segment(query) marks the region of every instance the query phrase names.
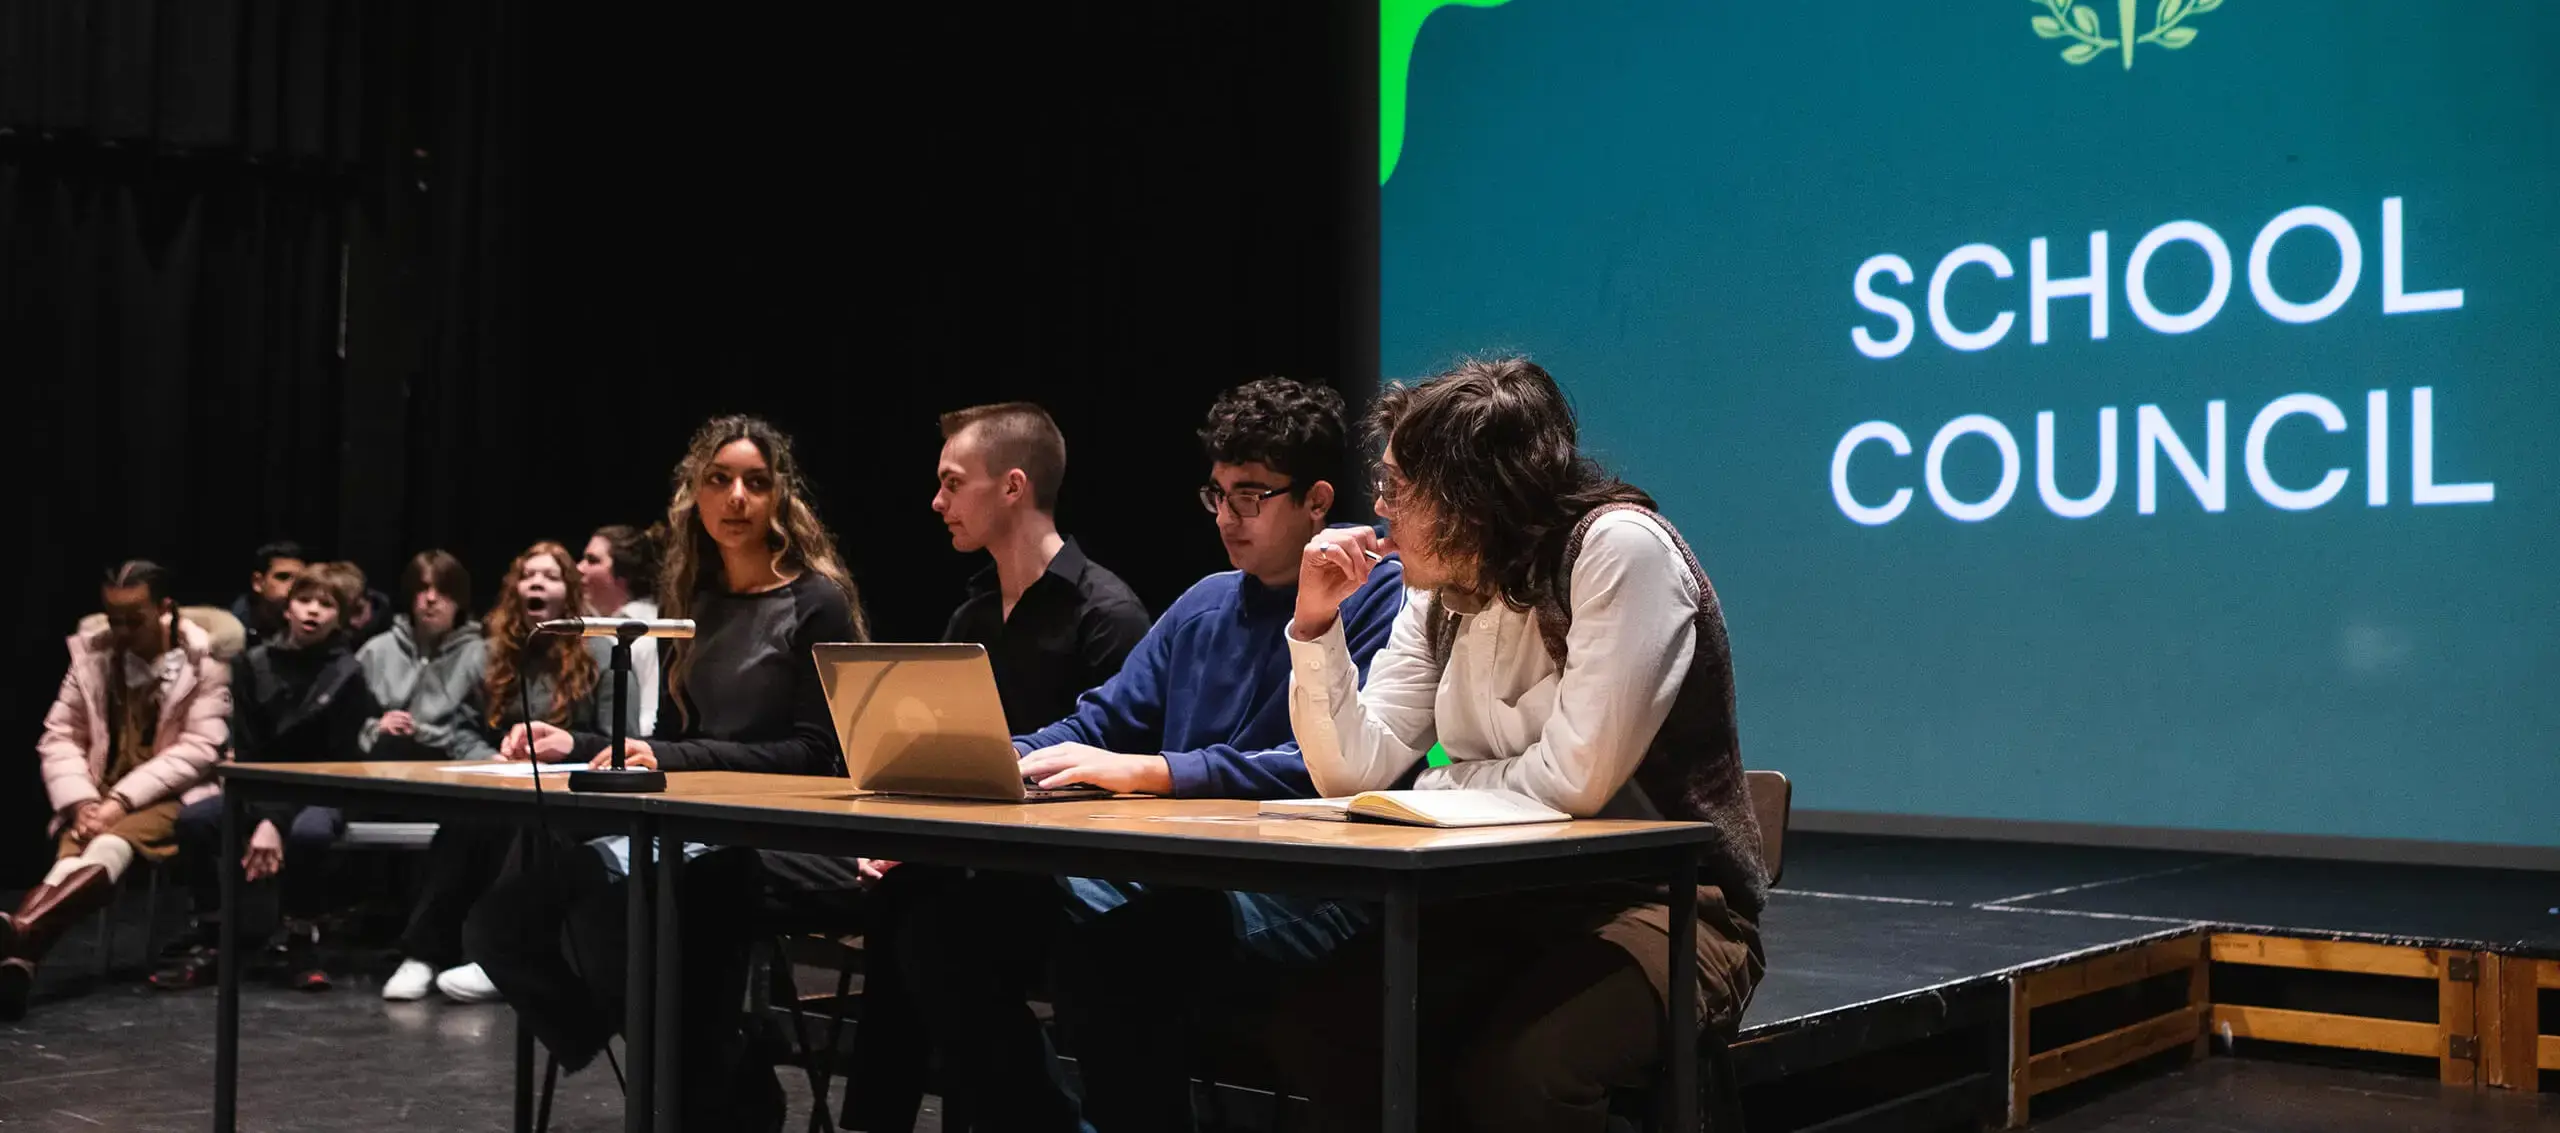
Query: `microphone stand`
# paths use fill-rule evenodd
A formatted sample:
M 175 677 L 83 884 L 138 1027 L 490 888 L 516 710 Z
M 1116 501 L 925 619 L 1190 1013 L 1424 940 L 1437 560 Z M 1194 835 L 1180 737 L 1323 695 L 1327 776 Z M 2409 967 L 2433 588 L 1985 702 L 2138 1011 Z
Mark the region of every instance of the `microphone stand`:
M 662 770 L 626 767 L 625 707 L 628 703 L 632 642 L 646 634 L 646 625 L 634 620 L 617 627 L 610 662 L 614 692 L 611 732 L 611 767 L 607 769 L 579 769 L 570 771 L 568 786 L 571 791 L 587 793 L 658 793 L 666 790 L 666 777 Z

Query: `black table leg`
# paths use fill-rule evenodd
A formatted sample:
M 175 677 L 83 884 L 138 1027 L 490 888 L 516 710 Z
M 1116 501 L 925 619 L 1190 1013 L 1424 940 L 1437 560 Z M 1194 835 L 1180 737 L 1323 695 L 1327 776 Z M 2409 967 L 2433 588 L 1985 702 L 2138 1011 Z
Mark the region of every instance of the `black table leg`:
M 1699 1024 L 1696 1002 L 1696 888 L 1697 866 L 1695 849 L 1685 848 L 1674 856 L 1674 870 L 1668 886 L 1669 954 L 1666 1013 L 1670 1129 L 1690 1133 L 1698 1128 L 1697 1044 Z
M 655 907 L 654 933 L 657 940 L 656 967 L 656 1101 L 659 1114 L 656 1133 L 679 1133 L 681 1122 L 677 1094 L 682 1072 L 679 1062 L 683 1050 L 679 1038 L 684 1021 L 682 987 L 683 959 L 678 921 L 677 885 L 684 859 L 682 842 L 662 833 L 658 848 L 658 890 Z
M 1419 899 L 1413 882 L 1401 879 L 1389 891 L 1385 907 L 1384 1026 L 1381 1129 L 1386 1133 L 1412 1133 L 1418 1120 L 1418 965 Z
M 655 857 L 655 822 L 644 817 L 636 822 L 628 840 L 626 991 L 625 1049 L 627 1060 L 625 1091 L 625 1133 L 653 1133 L 655 1108 L 656 1036 L 656 907 L 658 867 Z
M 218 999 L 216 1033 L 216 1075 L 213 1122 L 215 1133 L 232 1133 L 236 1127 L 241 966 L 240 927 L 242 912 L 243 801 L 238 785 L 227 785 L 223 793 L 218 859 L 214 864 L 220 880 L 220 918 L 217 930 Z
M 514 1088 L 512 1127 L 514 1133 L 533 1133 L 533 1072 L 535 1040 L 530 1028 L 520 1013 L 515 1016 L 513 1084 Z

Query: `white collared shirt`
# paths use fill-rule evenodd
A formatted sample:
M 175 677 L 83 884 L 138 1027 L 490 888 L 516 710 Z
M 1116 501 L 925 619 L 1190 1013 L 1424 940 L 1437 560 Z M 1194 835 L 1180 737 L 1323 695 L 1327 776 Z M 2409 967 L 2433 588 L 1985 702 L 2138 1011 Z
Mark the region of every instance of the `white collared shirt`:
M 636 735 L 644 739 L 652 735 L 659 705 L 661 660 L 657 638 L 645 638 L 633 643 L 631 680 L 638 713 L 635 721 Z M 652 599 L 634 599 L 606 616 L 625 619 L 654 620 L 659 617 L 659 606 Z
M 1498 603 L 1463 619 L 1446 665 L 1434 662 L 1424 628 L 1428 593 L 1413 591 L 1361 687 L 1338 623 L 1315 642 L 1288 636 L 1293 666 L 1290 705 L 1292 726 L 1316 788 L 1328 797 L 1386 788 L 1439 742 L 1453 763 L 1421 772 L 1417 788 L 1511 789 L 1579 817 L 1659 817 L 1628 781 L 1672 708 L 1693 657 L 1700 597 L 1696 580 L 1671 534 L 1647 515 L 1620 510 L 1594 521 L 1571 571 L 1572 624 L 1567 635 L 1568 662 L 1560 671 L 1540 638 L 1533 614 Z

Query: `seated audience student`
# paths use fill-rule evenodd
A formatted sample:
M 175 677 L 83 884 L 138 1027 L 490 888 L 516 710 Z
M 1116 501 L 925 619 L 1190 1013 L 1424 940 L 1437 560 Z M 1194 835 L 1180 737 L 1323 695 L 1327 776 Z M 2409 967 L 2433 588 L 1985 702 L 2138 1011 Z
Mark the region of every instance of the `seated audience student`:
M 293 582 L 311 562 L 310 554 L 296 541 L 280 540 L 260 546 L 253 556 L 253 567 L 248 590 L 233 600 L 229 611 L 243 626 L 246 646 L 254 646 L 282 635 L 286 605 Z
M 39 885 L 29 890 L 13 915 L 0 916 L 0 1021 L 22 1017 L 36 965 L 68 925 L 111 902 L 115 886 L 135 860 L 162 861 L 176 850 L 175 820 L 182 804 L 214 793 L 209 776 L 229 733 L 230 667 L 212 655 L 210 635 L 179 616 L 166 568 L 136 559 L 114 569 L 103 584 L 107 623 L 69 639 L 70 663 L 37 745 L 56 841 L 57 861 Z
M 491 758 L 497 753 L 484 720 L 487 647 L 480 622 L 466 614 L 473 600 L 469 571 L 449 552 L 429 549 L 411 558 L 400 577 L 409 612 L 396 616 L 389 631 L 366 643 L 356 652 L 367 686 L 381 714 L 366 722 L 358 745 L 370 759 L 469 760 Z M 498 871 L 513 831 L 502 825 L 447 821 L 439 824 L 425 859 L 408 926 L 399 943 L 404 960 L 382 987 L 385 1000 L 404 1001 L 423 998 L 443 972 L 465 993 L 485 986 L 486 978 L 465 969 L 460 940 L 461 918 Z
M 759 418 L 716 417 L 697 432 L 676 476 L 658 598 L 665 617 L 694 619 L 698 634 L 663 653 L 661 708 L 653 735 L 628 743 L 629 765 L 675 772 L 718 769 L 819 775 L 842 774 L 838 740 L 811 652 L 817 644 L 864 640 L 854 585 L 808 498 L 788 438 Z M 465 925 L 465 948 L 564 1067 L 575 1070 L 592 1060 L 623 1021 L 627 847 L 617 838 L 581 846 L 539 843 L 474 907 Z M 850 861 L 688 846 L 682 870 L 682 995 L 657 1007 L 684 1013 L 680 1110 L 687 1128 L 773 1130 L 782 1122 L 783 1092 L 769 1067 L 751 1064 L 738 1022 L 746 949 L 765 901 L 850 899 L 858 890 Z M 501 755 L 609 763 L 608 737 L 539 721 L 506 733 Z
M 364 587 L 362 573 L 347 563 L 319 563 L 298 572 L 290 586 L 283 635 L 252 648 L 243 658 L 235 695 L 234 758 L 242 762 L 324 762 L 353 758 L 364 723 L 378 715 L 340 619 Z M 255 820 L 241 863 L 249 881 L 279 878 L 282 922 L 265 949 L 264 965 L 277 971 L 291 987 L 323 992 L 333 986 L 318 957 L 318 917 L 325 911 L 327 858 L 346 821 L 338 807 L 260 803 L 247 816 Z M 187 875 L 198 920 L 194 930 L 174 945 L 172 964 L 152 976 L 153 985 L 170 989 L 199 986 L 214 975 L 217 918 L 238 914 L 220 905 L 220 830 L 222 799 L 217 795 L 186 804 L 176 817 L 180 862 Z
M 1765 968 L 1757 927 L 1767 881 L 1739 756 L 1730 652 L 1716 594 L 1693 552 L 1646 496 L 1578 452 L 1576 420 L 1557 382 L 1534 362 L 1469 362 L 1422 385 L 1387 392 L 1371 415 L 1384 445 L 1375 497 L 1393 538 L 1363 529 L 1326 532 L 1307 546 L 1290 634 L 1292 725 L 1314 785 L 1328 797 L 1390 787 L 1512 790 L 1574 816 L 1712 821 L 1719 829 L 1698 877 L 1696 955 L 1669 956 L 1666 896 L 1660 885 L 1601 885 L 1428 905 L 1421 911 L 1429 955 L 1421 982 L 1424 1122 L 1491 1130 L 1602 1130 L 1609 1090 L 1649 1081 L 1662 1053 L 1662 1004 L 1671 964 L 1695 964 L 1700 1017 L 1719 1029 L 1733 1027 Z M 1292 995 L 1268 1035 L 1288 1080 L 1346 1128 L 1373 1125 L 1378 1110 L 1380 953 L 1372 936 L 1347 947 Z M 1338 606 L 1374 569 L 1366 552 L 1397 549 L 1416 595 L 1358 686 Z M 1447 766 L 1422 766 L 1436 741 L 1451 757 Z
M 1028 732 L 1070 713 L 1078 696 L 1114 675 L 1150 626 L 1145 608 L 1121 578 L 1086 557 L 1074 540 L 1061 535 L 1054 517 L 1066 467 L 1066 441 L 1048 413 L 1033 404 L 1015 402 L 975 407 L 944 414 L 933 508 L 947 528 L 955 551 L 986 551 L 993 562 L 970 581 L 968 598 L 953 612 L 943 640 L 985 645 L 1010 731 Z
M 538 721 L 574 734 L 604 732 L 616 711 L 622 711 L 626 732 L 637 732 L 634 714 L 615 703 L 609 677 L 610 645 L 605 639 L 533 632 L 540 621 L 579 616 L 585 601 L 582 579 L 564 545 L 544 540 L 527 548 L 509 564 L 498 599 L 487 618 L 484 686 L 479 698 L 485 746 L 493 752 L 502 737 L 524 721 L 529 699 Z M 544 756 L 546 761 L 569 758 L 565 753 Z
M 348 622 L 349 639 L 358 647 L 390 630 L 396 616 L 396 610 L 388 595 L 379 590 L 368 587 L 360 592 L 353 615 Z
M 510 563 L 482 643 L 483 681 L 468 699 L 480 709 L 463 755 L 471 759 L 496 756 L 500 737 L 523 722 L 528 701 L 541 722 L 573 732 L 599 732 L 608 726 L 618 708 L 607 676 L 611 648 L 604 639 L 534 634 L 535 624 L 586 609 L 582 578 L 562 544 L 545 541 L 532 545 Z M 466 916 L 501 873 L 518 831 L 504 824 L 440 823 L 401 946 L 404 960 L 383 985 L 386 1000 L 422 999 L 428 986 L 457 1003 L 493 1002 L 501 995 L 481 965 L 467 962 L 463 938 Z M 627 711 L 622 720 L 627 733 L 637 734 L 637 721 Z M 569 757 L 545 753 L 546 762 Z
M 1096 1073 L 1147 1074 L 1132 1053 L 1166 1005 L 1201 989 L 1181 977 L 1189 958 L 1156 951 L 1130 954 L 1114 942 L 1149 935 L 1121 927 L 1153 920 L 1157 906 L 1210 907 L 1222 935 L 1232 921 L 1252 952 L 1282 962 L 1301 961 L 1357 927 L 1351 912 L 1331 902 L 1144 889 L 1101 881 L 979 873 L 955 884 L 948 872 L 901 867 L 886 877 L 877 896 L 898 913 L 896 925 L 872 932 L 871 963 L 891 962 L 898 977 L 866 976 L 865 1026 L 857 1032 L 858 1097 L 873 1130 L 912 1123 L 920 1054 L 874 1028 L 875 1008 L 919 1022 L 943 1057 L 947 1092 L 992 1128 L 1077 1129 L 1080 1106 L 1060 1083 L 1048 1046 L 1024 1000 L 1044 960 L 1062 954 L 1056 989 L 1062 1013 L 1073 991 L 1092 990 L 1078 1026 L 1070 1031 L 1088 1085 L 1086 1118 L 1102 1129 L 1153 1127 L 1091 1092 Z M 1288 656 L 1281 637 L 1294 609 L 1300 551 L 1324 527 L 1349 457 L 1342 399 L 1330 389 L 1274 378 L 1247 383 L 1220 396 L 1200 433 L 1211 479 L 1199 492 L 1236 570 L 1211 575 L 1192 587 L 1150 629 L 1118 674 L 1083 696 L 1071 714 L 1015 740 L 1026 774 L 1052 786 L 1085 781 L 1114 790 L 1197 798 L 1299 797 L 1311 790 L 1286 722 Z M 1355 664 L 1383 645 L 1403 598 L 1398 565 L 1388 560 L 1342 605 Z M 1116 952 L 1113 975 L 1079 976 L 1109 967 L 1070 958 Z M 1130 977 L 1120 1001 L 1089 985 Z M 1177 1057 L 1166 1061 L 1177 1078 L 1188 1063 Z
M 662 532 L 656 528 L 645 530 L 624 525 L 608 525 L 593 532 L 576 567 L 586 594 L 581 612 L 586 616 L 655 620 L 661 615 L 654 594 L 659 567 Z M 631 643 L 631 683 L 637 711 L 634 718 L 639 736 L 652 733 L 657 714 L 660 670 L 659 639 L 644 638 Z
M 462 563 L 447 551 L 427 550 L 411 558 L 400 578 L 408 612 L 395 616 L 389 631 L 358 648 L 357 656 L 366 684 L 381 714 L 365 723 L 357 745 L 368 759 L 468 760 L 492 757 L 496 752 L 482 721 L 487 652 L 480 622 L 466 613 L 472 601 L 471 578 Z

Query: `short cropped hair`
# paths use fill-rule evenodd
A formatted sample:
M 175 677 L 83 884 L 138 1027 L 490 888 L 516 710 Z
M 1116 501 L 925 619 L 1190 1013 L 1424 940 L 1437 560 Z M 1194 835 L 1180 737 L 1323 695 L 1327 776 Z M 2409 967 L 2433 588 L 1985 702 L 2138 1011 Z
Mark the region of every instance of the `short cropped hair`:
M 367 586 L 367 580 L 363 571 L 352 562 L 327 562 L 314 564 L 295 578 L 288 595 L 289 599 L 323 595 L 331 600 L 343 615 L 352 615 Z
M 1210 462 L 1233 464 L 1260 462 L 1302 484 L 1329 480 L 1339 489 L 1349 458 L 1344 399 L 1336 390 L 1280 377 L 1267 377 L 1229 389 L 1213 404 L 1198 434 Z
M 414 556 L 404 565 L 400 581 L 404 605 L 413 604 L 418 594 L 432 586 L 438 593 L 452 600 L 460 610 L 472 610 L 472 581 L 466 567 L 457 557 L 441 549 L 429 549 Z
M 275 560 L 280 558 L 291 559 L 307 563 L 311 561 L 311 556 L 303 545 L 293 540 L 277 540 L 261 545 L 255 552 L 253 571 L 262 574 L 267 572 Z
M 1046 410 L 1029 402 L 1008 402 L 967 408 L 943 414 L 940 419 L 941 433 L 946 442 L 974 429 L 990 468 L 999 473 L 1016 469 L 1023 471 L 1032 489 L 1034 506 L 1043 513 L 1054 514 L 1065 473 L 1067 456 L 1064 437 Z
M 148 560 L 136 559 L 127 561 L 109 571 L 101 586 L 107 588 L 144 587 L 153 605 L 168 601 L 174 586 L 174 574 L 169 568 Z

